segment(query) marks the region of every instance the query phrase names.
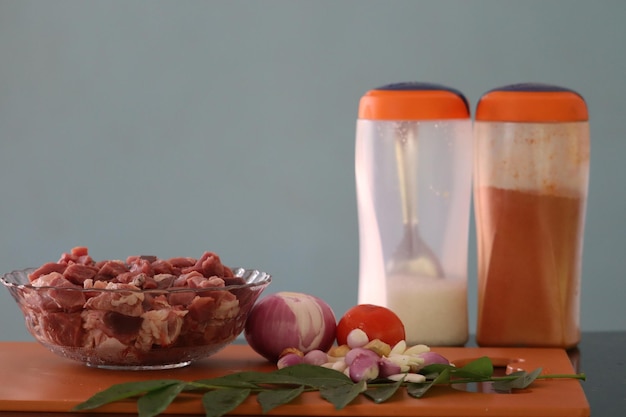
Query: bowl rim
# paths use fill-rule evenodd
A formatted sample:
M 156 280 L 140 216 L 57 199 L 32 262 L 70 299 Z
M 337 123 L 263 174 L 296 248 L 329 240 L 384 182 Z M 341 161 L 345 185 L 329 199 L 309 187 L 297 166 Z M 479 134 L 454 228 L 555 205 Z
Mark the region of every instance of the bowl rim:
M 235 267 L 231 268 L 234 277 L 243 278 L 253 277 L 254 281 L 241 284 L 232 284 L 219 287 L 192 288 L 184 287 L 144 289 L 120 288 L 92 288 L 52 286 L 34 286 L 29 283 L 18 283 L 7 280 L 9 276 L 20 276 L 28 279 L 28 274 L 36 270 L 36 267 L 27 267 L 29 268 L 17 269 L 0 275 L 0 282 L 8 288 L 25 289 L 37 291 L 42 290 L 58 290 L 97 293 L 130 293 L 153 294 L 166 294 L 195 292 L 199 293 L 213 291 L 227 291 L 241 289 L 263 287 L 268 285 L 272 282 L 272 278 L 271 274 L 255 269 L 249 269 L 241 267 Z

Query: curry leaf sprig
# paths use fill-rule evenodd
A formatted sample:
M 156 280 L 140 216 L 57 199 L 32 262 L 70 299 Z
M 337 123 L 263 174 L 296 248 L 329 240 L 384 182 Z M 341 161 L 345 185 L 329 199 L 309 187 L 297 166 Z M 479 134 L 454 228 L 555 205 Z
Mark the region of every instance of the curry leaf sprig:
M 585 374 L 541 375 L 541 368 L 531 372 L 521 371 L 505 376 L 494 376 L 494 368 L 490 358 L 482 357 L 458 368 L 452 365 L 435 364 L 424 367 L 420 372 L 426 376 L 426 382 L 421 383 L 395 382 L 383 380 L 354 382 L 341 372 L 318 366 L 306 364 L 295 365 L 270 372 L 244 371 L 209 379 L 194 380 L 190 382 L 174 379 L 149 380 L 116 384 L 94 395 L 86 401 L 74 407 L 74 411 L 95 409 L 107 404 L 123 400 L 136 399 L 138 417 L 152 417 L 161 414 L 181 393 L 202 395 L 201 400 L 207 417 L 220 417 L 235 409 L 253 394 L 264 414 L 299 397 L 304 392 L 315 391 L 338 410 L 343 409 L 361 394 L 376 403 L 383 403 L 393 396 L 402 386 L 412 398 L 422 398 L 432 386 L 479 382 L 492 382 L 496 391 L 508 391 L 527 388 L 537 379 L 571 378 L 585 380 Z

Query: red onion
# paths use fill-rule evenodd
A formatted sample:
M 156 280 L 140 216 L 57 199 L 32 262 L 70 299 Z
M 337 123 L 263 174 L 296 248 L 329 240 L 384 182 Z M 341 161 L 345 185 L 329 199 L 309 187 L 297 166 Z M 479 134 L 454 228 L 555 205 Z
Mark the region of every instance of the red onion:
M 336 327 L 336 319 L 334 313 L 328 304 L 319 298 L 311 295 L 293 292 L 279 292 L 265 297 L 255 304 L 250 313 L 246 322 L 244 333 L 246 339 L 251 348 L 268 360 L 275 362 L 286 348 L 296 348 L 305 354 L 313 350 L 320 350 L 327 352 L 334 343 Z

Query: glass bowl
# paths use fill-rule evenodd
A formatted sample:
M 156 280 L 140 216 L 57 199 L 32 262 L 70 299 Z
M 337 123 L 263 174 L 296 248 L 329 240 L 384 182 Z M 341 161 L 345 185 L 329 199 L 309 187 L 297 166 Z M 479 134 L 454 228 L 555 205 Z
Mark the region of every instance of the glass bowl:
M 179 368 L 214 354 L 232 342 L 243 330 L 247 316 L 259 296 L 271 281 L 271 275 L 257 270 L 238 268 L 232 269 L 234 277 L 225 279 L 224 286 L 201 288 L 133 289 L 84 288 L 73 286 L 33 286 L 27 276 L 36 269 L 31 268 L 7 273 L 0 278 L 23 312 L 27 329 L 42 345 L 60 356 L 81 362 L 89 366 L 110 369 L 139 370 Z

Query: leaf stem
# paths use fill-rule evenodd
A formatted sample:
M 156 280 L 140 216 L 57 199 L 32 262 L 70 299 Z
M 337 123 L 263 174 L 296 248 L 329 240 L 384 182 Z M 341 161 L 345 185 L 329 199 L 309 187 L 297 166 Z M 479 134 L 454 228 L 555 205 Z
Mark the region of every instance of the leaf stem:
M 504 375 L 506 376 L 491 377 L 482 379 L 478 378 L 465 378 L 451 379 L 441 385 L 452 384 L 473 383 L 482 382 L 510 381 L 519 378 L 519 375 Z M 575 379 L 585 381 L 587 376 L 583 373 L 578 373 L 576 374 L 552 374 L 540 375 L 535 379 Z
M 575 374 L 555 374 L 541 375 L 536 378 L 539 379 L 560 379 L 558 378 L 564 379 L 562 378 L 568 379 L 566 378 L 576 379 L 584 381 L 586 381 L 586 374 L 584 373 L 579 373 Z
M 484 378 L 456 378 L 448 380 L 436 385 L 464 384 L 471 383 L 487 382 L 510 381 L 519 378 L 519 375 L 507 375 L 503 376 L 500 376 Z M 550 374 L 540 375 L 535 379 L 574 379 L 586 381 L 586 373 L 578 373 L 576 374 Z M 389 382 L 381 382 L 377 383 L 368 383 L 368 387 L 373 387 L 388 386 Z M 402 385 L 406 386 L 412 384 L 407 382 L 403 382 Z

